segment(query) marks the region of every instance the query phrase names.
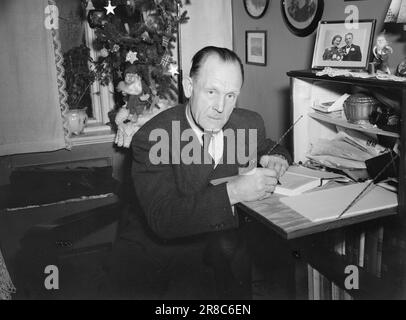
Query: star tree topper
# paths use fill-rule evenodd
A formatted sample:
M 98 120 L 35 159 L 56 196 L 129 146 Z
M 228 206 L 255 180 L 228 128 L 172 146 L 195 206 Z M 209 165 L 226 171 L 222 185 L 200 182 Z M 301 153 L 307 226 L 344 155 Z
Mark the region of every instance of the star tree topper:
M 179 74 L 178 70 L 178 66 L 174 64 L 170 64 L 168 71 L 171 75 L 173 78 L 174 76 Z
M 114 9 L 115 11 L 116 6 L 112 6 L 111 4 L 111 0 L 108 1 L 108 6 L 104 7 L 107 11 L 107 15 L 111 13 L 111 14 L 115 14 Z

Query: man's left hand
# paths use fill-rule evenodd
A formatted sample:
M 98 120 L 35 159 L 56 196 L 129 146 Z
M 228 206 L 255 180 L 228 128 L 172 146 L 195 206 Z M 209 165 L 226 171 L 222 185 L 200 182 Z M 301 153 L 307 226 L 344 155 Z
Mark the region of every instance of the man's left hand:
M 289 166 L 288 162 L 285 157 L 278 155 L 263 155 L 260 160 L 260 164 L 263 168 L 267 168 L 275 170 L 277 174 L 278 178 L 282 177 L 284 173 L 285 173 Z

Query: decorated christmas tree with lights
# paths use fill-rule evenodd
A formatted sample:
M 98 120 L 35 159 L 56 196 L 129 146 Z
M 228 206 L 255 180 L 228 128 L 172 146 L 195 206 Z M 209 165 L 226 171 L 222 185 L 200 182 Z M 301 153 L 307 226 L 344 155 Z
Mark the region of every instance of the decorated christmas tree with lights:
M 156 107 L 161 100 L 178 101 L 178 91 L 176 75 L 178 74 L 178 68 L 173 58 L 174 44 L 180 23 L 188 22 L 187 12 L 180 13 L 182 6 L 182 0 L 91 0 L 95 10 L 90 10 L 87 18 L 91 27 L 95 29 L 96 39 L 93 47 L 101 53 L 96 66 L 105 76 L 102 80 L 102 84 L 106 84 L 112 81 L 116 89 L 116 101 L 124 97 L 123 103 L 125 103 L 130 112 L 129 120 L 136 121 L 138 115 L 144 110 Z

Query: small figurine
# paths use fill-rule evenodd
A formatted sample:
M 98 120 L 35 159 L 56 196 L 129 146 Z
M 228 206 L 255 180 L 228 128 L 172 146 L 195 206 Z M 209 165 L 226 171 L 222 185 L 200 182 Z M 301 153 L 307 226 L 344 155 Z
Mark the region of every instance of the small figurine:
M 139 115 L 143 113 L 146 103 L 150 96 L 147 94 L 143 94 L 143 83 L 142 79 L 137 72 L 136 66 L 131 65 L 125 69 L 124 76 L 124 81 L 120 81 L 117 87 L 117 91 L 122 93 L 127 98 L 127 102 L 126 107 L 129 111 L 128 121 L 136 122 Z
M 373 49 L 374 59 L 375 64 L 376 62 L 376 70 L 387 74 L 391 74 L 390 68 L 388 63 L 389 55 L 393 53 L 393 49 L 389 46 L 385 36 L 384 34 L 379 34 L 381 35 L 378 35 L 376 40 L 376 44 Z
M 406 77 L 406 59 L 402 61 L 398 66 L 396 72 L 396 76 L 402 77 Z

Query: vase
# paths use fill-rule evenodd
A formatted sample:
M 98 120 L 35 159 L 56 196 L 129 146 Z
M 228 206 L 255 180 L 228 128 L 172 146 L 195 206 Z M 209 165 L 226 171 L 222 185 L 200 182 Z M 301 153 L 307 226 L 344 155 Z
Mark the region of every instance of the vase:
M 378 100 L 370 96 L 361 93 L 357 93 L 350 96 L 344 103 L 344 112 L 348 122 L 350 123 L 357 124 L 361 125 L 370 124 L 370 116 L 372 112 L 377 110 L 377 109 L 380 104 Z
M 78 135 L 82 133 L 87 123 L 88 117 L 85 109 L 71 109 L 66 112 L 66 117 L 68 125 L 68 128 L 71 135 Z

